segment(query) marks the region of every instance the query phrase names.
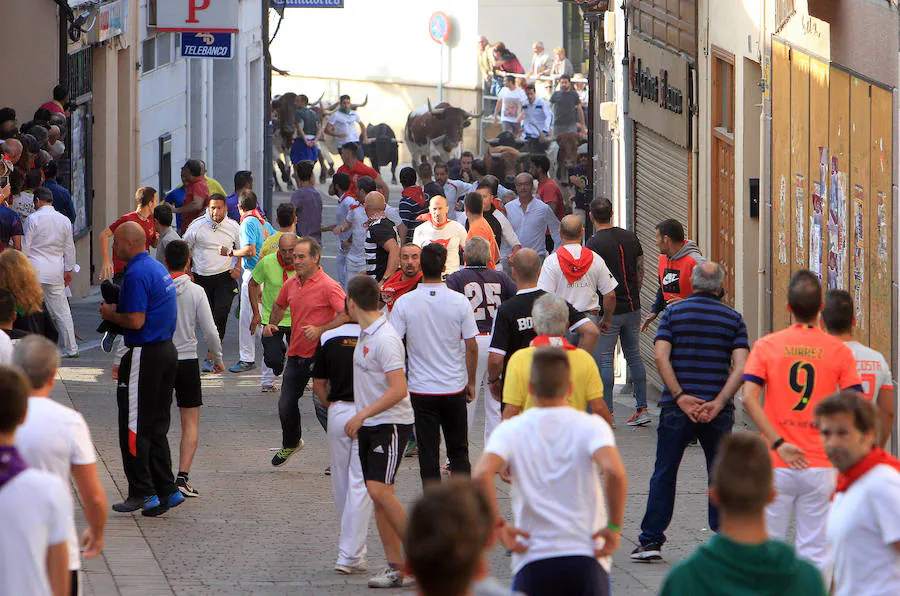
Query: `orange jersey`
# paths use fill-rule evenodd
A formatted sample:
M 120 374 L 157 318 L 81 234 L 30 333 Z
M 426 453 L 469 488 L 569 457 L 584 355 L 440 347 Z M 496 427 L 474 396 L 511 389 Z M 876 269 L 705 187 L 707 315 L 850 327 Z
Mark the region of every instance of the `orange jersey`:
M 500 259 L 500 252 L 492 229 L 487 221 L 483 217 L 473 221 L 469 220 L 469 229 L 466 241 L 475 236 L 481 237 L 489 242 L 491 254 L 490 260 L 487 264 L 488 269 L 496 269 L 496 264 Z
M 756 383 L 765 387 L 764 412 L 783 440 L 805 450 L 810 468 L 833 467 L 825 453 L 814 419 L 814 409 L 821 400 L 840 389 L 847 389 L 861 384 L 853 352 L 844 343 L 815 326 L 796 324 L 784 330 L 770 334 L 758 340 L 753 347 L 744 369 L 744 380 Z M 773 452 L 773 465 L 778 468 L 788 467 L 778 454 Z

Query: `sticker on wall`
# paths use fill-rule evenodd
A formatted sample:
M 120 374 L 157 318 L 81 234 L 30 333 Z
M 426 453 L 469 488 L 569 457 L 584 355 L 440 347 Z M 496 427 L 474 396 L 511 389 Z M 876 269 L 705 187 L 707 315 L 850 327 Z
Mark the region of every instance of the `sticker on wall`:
M 828 289 L 836 289 L 843 286 L 844 270 L 847 258 L 847 227 L 848 223 L 847 210 L 847 174 L 838 170 L 838 157 L 832 157 L 831 168 L 831 185 L 828 204 L 828 270 L 827 285 Z
M 812 210 L 810 217 L 810 230 L 809 257 L 810 269 L 822 280 L 823 249 L 825 218 L 825 202 L 827 194 L 827 179 L 828 175 L 827 156 L 827 148 L 819 147 L 820 158 L 819 167 L 819 180 L 813 181 Z
M 795 174 L 794 188 L 795 212 L 795 241 L 794 246 L 795 264 L 799 267 L 805 267 L 806 254 L 805 221 L 805 177 L 801 174 Z
M 887 197 L 884 191 L 878 190 L 876 193 L 876 254 L 877 258 L 876 263 L 876 274 L 879 280 L 883 281 L 888 279 L 889 245 L 889 235 L 887 211 Z
M 782 175 L 780 183 L 778 206 L 778 221 L 779 225 L 778 242 L 778 257 L 780 265 L 787 265 L 788 261 L 787 236 L 787 224 L 786 219 L 787 209 L 786 200 L 787 202 L 786 177 Z
M 863 219 L 865 204 L 865 191 L 862 185 L 855 184 L 853 190 L 853 244 L 854 252 L 852 285 L 857 324 L 862 329 L 866 329 L 864 292 L 866 267 L 865 262 L 865 224 Z

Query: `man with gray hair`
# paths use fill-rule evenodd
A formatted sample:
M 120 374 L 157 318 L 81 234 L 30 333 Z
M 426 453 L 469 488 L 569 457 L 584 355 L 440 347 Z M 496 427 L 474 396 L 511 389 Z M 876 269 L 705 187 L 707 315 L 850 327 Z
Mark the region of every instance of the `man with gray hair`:
M 548 229 L 553 245 L 552 251 L 561 246 L 560 231 L 560 220 L 555 216 L 553 209 L 541 200 L 534 200 L 534 180 L 530 173 L 522 173 L 515 177 L 515 185 L 518 198 L 506 204 L 507 216 L 523 247 L 531 248 L 544 258 L 548 253 L 548 244 L 545 239 Z
M 467 404 L 467 419 L 469 432 L 473 427 L 476 409 L 476 400 L 481 399 L 484 404 L 485 420 L 484 437 L 485 443 L 501 420 L 500 403 L 491 398 L 486 382 L 486 376 L 491 332 L 498 309 L 503 302 L 516 295 L 516 285 L 510 277 L 501 271 L 490 268 L 491 250 L 487 240 L 480 236 L 473 236 L 466 242 L 464 251 L 466 266 L 448 277 L 446 281 L 447 287 L 464 295 L 470 302 L 478 329 L 478 334 L 475 339 L 478 346 L 478 357 L 475 381 L 475 399 Z
M 661 559 L 661 550 L 666 538 L 664 533 L 671 520 L 675 503 L 677 473 L 686 446 L 696 437 L 704 451 L 709 472 L 721 438 L 731 432 L 734 420 L 733 397 L 742 384 L 744 367 L 749 351 L 746 327 L 741 315 L 719 299 L 725 273 L 717 263 L 707 262 L 693 268 L 691 276 L 692 295 L 672 304 L 663 312 L 655 340 L 655 360 L 665 386 L 660 398 L 661 413 L 657 431 L 658 438 L 655 466 L 650 482 L 648 503 L 641 527 L 640 543 L 630 555 L 633 561 L 647 562 Z M 718 511 L 711 501 L 708 506 L 709 527 L 718 532 Z
M 603 399 L 603 386 L 596 363 L 589 352 L 571 345 L 564 337 L 569 325 L 569 305 L 564 299 L 552 294 L 545 294 L 534 303 L 532 318 L 537 335 L 530 343 L 529 347 L 517 351 L 510 359 L 506 369 L 502 394 L 504 404 L 503 419 L 509 419 L 535 405 L 530 385 L 530 372 L 535 350 L 543 346 L 562 347 L 568 357 L 571 369 L 571 390 L 568 396 L 568 404 L 580 412 L 589 411 L 602 417 L 612 426 L 612 416 Z

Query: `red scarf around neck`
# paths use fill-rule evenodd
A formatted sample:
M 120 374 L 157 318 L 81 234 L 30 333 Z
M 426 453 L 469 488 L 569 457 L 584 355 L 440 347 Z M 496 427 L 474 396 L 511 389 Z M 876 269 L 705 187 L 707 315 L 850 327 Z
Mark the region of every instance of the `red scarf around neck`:
M 403 189 L 401 196 L 414 200 L 420 207 L 424 208 L 426 204 L 426 198 L 423 189 L 418 186 L 411 186 Z
M 265 220 L 262 216 L 258 209 L 254 209 L 244 213 L 241 217 L 240 222 L 242 223 L 248 217 L 255 217 L 259 222 L 261 226 L 265 226 Z
M 296 271 L 294 265 L 286 265 L 283 260 L 283 259 L 281 254 L 279 250 L 276 254 L 279 265 L 283 268 L 283 281 L 286 282 L 289 276 L 288 272 Z
M 535 339 L 531 341 L 530 346 L 535 347 L 548 346 L 561 348 L 567 350 L 573 350 L 577 347 L 569 343 L 563 336 L 538 335 Z
M 560 267 L 568 283 L 573 283 L 585 275 L 590 268 L 593 262 L 593 251 L 582 246 L 580 257 L 576 260 L 571 252 L 564 245 L 557 250 L 557 255 Z
M 186 272 L 182 272 L 184 271 L 180 272 L 170 273 L 171 276 L 173 280 L 178 278 L 184 275 L 186 275 Z
M 382 300 L 387 306 L 389 311 L 392 310 L 394 304 L 397 299 L 415 288 L 422 279 L 422 273 L 420 272 L 412 278 L 405 280 L 401 271 L 397 270 L 382 286 Z
M 879 447 L 875 447 L 862 459 L 845 472 L 840 472 L 838 476 L 835 490 L 835 494 L 846 491 L 859 479 L 876 466 L 880 464 L 888 465 L 894 468 L 895 470 L 900 471 L 900 461 L 899 461 Z

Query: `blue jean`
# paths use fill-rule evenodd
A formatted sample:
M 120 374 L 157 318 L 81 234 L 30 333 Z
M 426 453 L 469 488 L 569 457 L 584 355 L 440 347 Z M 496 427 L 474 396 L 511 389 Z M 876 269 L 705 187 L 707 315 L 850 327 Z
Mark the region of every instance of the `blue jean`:
M 634 311 L 630 313 L 614 315 L 611 321 L 611 328 L 609 332 L 602 332 L 593 353 L 594 358 L 599 369 L 604 389 L 604 400 L 611 413 L 613 409 L 613 403 L 615 379 L 615 369 L 614 360 L 616 343 L 621 341 L 623 351 L 631 376 L 631 381 L 633 385 L 636 409 L 647 409 L 646 376 L 646 371 L 640 355 L 639 342 L 641 318 L 641 311 Z M 599 317 L 594 321 L 599 325 Z
M 697 438 L 705 453 L 708 481 L 719 441 L 732 431 L 734 419 L 734 406 L 730 403 L 709 423 L 694 423 L 674 402 L 662 406 L 657 432 L 658 436 L 655 466 L 650 482 L 648 503 L 641 525 L 639 540 L 642 545 L 665 542 L 666 538 L 664 533 L 671 521 L 675 504 L 677 473 L 686 447 L 692 439 Z M 718 509 L 709 501 L 708 506 L 708 522 L 712 531 L 718 531 Z

